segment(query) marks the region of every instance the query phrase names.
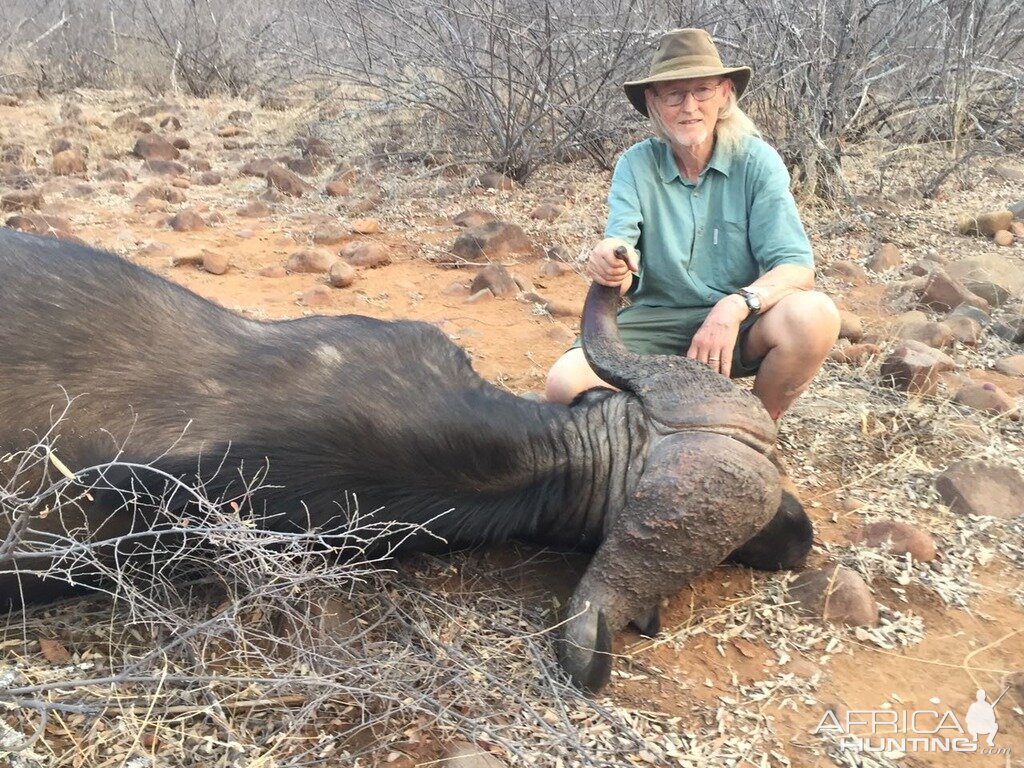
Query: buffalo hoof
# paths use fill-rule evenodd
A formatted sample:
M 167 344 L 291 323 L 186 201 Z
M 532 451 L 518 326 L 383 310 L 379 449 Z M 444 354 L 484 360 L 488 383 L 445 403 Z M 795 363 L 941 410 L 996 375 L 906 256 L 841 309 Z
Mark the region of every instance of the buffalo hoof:
M 796 568 L 802 565 L 813 543 L 813 526 L 800 501 L 788 491 L 783 491 L 781 502 L 775 515 L 757 534 L 742 546 L 733 551 L 726 559 L 726 563 L 743 565 L 760 570 L 772 571 Z
M 656 605 L 643 614 L 634 618 L 630 623 L 641 635 L 648 637 L 654 637 L 661 631 L 660 612 L 659 607 Z
M 586 610 L 566 623 L 562 636 L 557 642 L 557 652 L 559 663 L 568 673 L 574 685 L 589 693 L 597 693 L 608 683 L 613 662 L 611 632 L 603 610 L 589 605 Z

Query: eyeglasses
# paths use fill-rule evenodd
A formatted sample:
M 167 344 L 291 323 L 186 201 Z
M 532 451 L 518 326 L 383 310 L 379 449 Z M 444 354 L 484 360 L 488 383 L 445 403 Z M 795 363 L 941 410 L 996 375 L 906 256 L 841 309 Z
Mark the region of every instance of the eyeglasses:
M 703 102 L 708 100 L 714 96 L 722 82 L 722 80 L 712 85 L 703 85 L 693 89 L 674 89 L 663 94 L 655 93 L 658 99 L 667 106 L 672 107 L 676 107 L 682 105 L 685 101 L 687 96 L 691 95 L 699 102 Z

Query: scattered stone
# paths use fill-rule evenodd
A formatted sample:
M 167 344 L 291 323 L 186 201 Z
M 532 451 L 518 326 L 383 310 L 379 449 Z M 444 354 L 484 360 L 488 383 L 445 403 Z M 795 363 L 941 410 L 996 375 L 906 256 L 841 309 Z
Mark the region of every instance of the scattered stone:
M 883 243 L 879 247 L 875 254 L 868 261 L 868 268 L 876 272 L 883 272 L 901 265 L 901 256 L 897 247 L 891 243 Z
M 132 176 L 127 170 L 120 166 L 116 165 L 110 165 L 99 173 L 96 178 L 101 181 L 109 181 L 126 182 L 131 180 Z
M 284 266 L 274 265 L 259 270 L 258 274 L 263 277 L 272 278 L 282 278 L 287 276 L 287 271 Z
M 309 189 L 309 185 L 292 172 L 278 165 L 273 165 L 266 173 L 267 182 L 269 187 L 279 190 L 283 194 L 293 197 L 300 197 Z
M 320 171 L 313 159 L 309 157 L 301 157 L 299 158 L 288 158 L 285 162 L 286 167 L 297 174 L 309 177 L 314 176 Z
M 219 126 L 214 134 L 220 138 L 228 139 L 246 135 L 247 131 L 238 125 L 231 124 Z
M 1011 466 L 994 464 L 981 460 L 969 459 L 955 463 L 937 477 L 935 487 L 944 504 L 954 513 L 989 516 L 1005 519 L 1012 519 L 1024 514 L 1024 476 Z
M 252 114 L 250 111 L 242 110 L 234 110 L 225 117 L 227 122 L 239 125 L 245 125 L 252 121 Z
M 1014 342 L 1024 344 L 1024 316 L 1006 318 L 1001 322 L 992 324 L 990 327 L 991 332 L 1003 339 Z
M 983 329 L 987 327 L 991 324 L 991 318 L 988 313 L 976 307 L 969 304 L 960 304 L 951 312 L 950 316 L 964 316 L 969 317 L 979 323 Z
M 177 213 L 169 220 L 168 224 L 173 230 L 181 232 L 199 231 L 207 228 L 207 224 L 200 214 L 194 210 L 190 209 L 186 209 Z
M 842 623 L 851 626 L 867 625 L 876 626 L 879 621 L 877 605 L 867 585 L 859 574 L 850 569 L 838 565 L 819 570 L 803 571 L 788 586 L 789 597 L 796 603 L 797 611 L 806 616 Z
M 329 287 L 322 285 L 317 285 L 303 292 L 299 300 L 300 303 L 308 307 L 318 307 L 329 306 L 333 300 L 333 296 Z
M 893 553 L 902 555 L 908 553 L 918 562 L 929 562 L 936 558 L 936 547 L 934 539 L 929 533 L 909 524 L 898 521 L 888 520 L 866 524 L 850 536 L 850 542 L 876 548 L 889 547 Z
M 364 218 L 355 220 L 351 222 L 350 227 L 351 231 L 357 234 L 378 234 L 382 231 L 378 220 L 374 218 Z
M 553 322 L 551 327 L 547 330 L 547 337 L 553 341 L 561 347 L 568 348 L 576 341 L 576 334 L 563 324 L 559 322 Z
M 347 178 L 343 174 L 334 177 L 328 181 L 325 187 L 325 193 L 331 197 L 342 197 L 348 195 L 350 191 L 350 184 Z
M 1007 415 L 1015 419 L 1019 417 L 1016 401 L 1000 388 L 994 384 L 989 382 L 967 384 L 957 391 L 954 397 L 955 402 L 968 407 L 996 415 Z
M 32 234 L 52 236 L 61 239 L 70 239 L 71 224 L 68 220 L 60 217 L 35 213 L 22 213 L 9 217 L 6 221 L 6 227 Z
M 997 361 L 994 367 L 996 371 L 1010 377 L 1024 377 L 1024 355 L 1013 355 Z
M 531 280 L 521 275 L 512 273 L 512 277 L 517 286 L 520 291 L 530 293 L 535 292 L 536 289 Z
M 491 264 L 483 268 L 475 275 L 469 291 L 474 294 L 487 287 L 496 297 L 515 295 L 519 289 L 514 279 L 504 266 Z
M 940 266 L 939 262 L 926 258 L 920 260 L 909 268 L 910 273 L 916 276 L 927 277 L 936 268 Z
M 469 260 L 474 260 L 482 258 L 493 259 L 503 258 L 513 253 L 525 254 L 533 251 L 534 247 L 532 242 L 518 225 L 500 221 L 495 221 L 466 229 L 456 240 L 451 249 L 457 255 Z
M 167 176 L 182 176 L 187 173 L 187 169 L 180 163 L 170 160 L 146 160 L 143 164 L 143 170 L 156 175 Z
M 513 180 L 503 174 L 494 171 L 490 171 L 481 175 L 477 180 L 481 187 L 487 189 L 495 189 L 503 191 L 510 191 L 514 189 L 514 184 Z
M 1015 238 L 1024 238 L 1024 222 L 1014 221 L 1011 225 L 1011 232 Z
M 498 220 L 495 214 L 478 208 L 473 208 L 464 211 L 459 214 L 452 220 L 455 225 L 468 228 L 477 227 L 483 224 L 494 222 Z
M 958 225 L 961 234 L 994 236 L 999 230 L 1008 230 L 1015 214 L 1008 210 L 1002 210 L 978 214 L 974 216 L 966 215 L 960 218 Z
M 941 349 L 951 345 L 954 337 L 953 331 L 947 324 L 929 321 L 914 323 L 908 323 L 901 326 L 897 334 L 899 338 L 906 340 L 912 340 L 936 349 Z
M 313 232 L 312 237 L 314 243 L 321 245 L 334 245 L 344 242 L 348 236 L 348 232 L 339 226 L 334 224 L 325 224 L 320 226 Z
M 565 206 L 551 202 L 545 202 L 535 207 L 530 214 L 530 218 L 545 221 L 552 223 L 558 219 L 565 211 Z
M 389 250 L 382 244 L 369 241 L 354 241 L 344 246 L 340 252 L 340 256 L 352 266 L 364 268 L 374 268 L 391 264 L 391 256 Z
M 483 748 L 467 742 L 453 742 L 446 750 L 441 768 L 506 768 L 506 764 L 492 755 Z
M 246 162 L 239 170 L 239 175 L 265 178 L 267 174 L 275 164 L 273 160 L 264 157 L 262 158 L 254 159 Z
M 577 318 L 581 318 L 583 306 L 582 302 L 576 302 L 557 300 L 549 300 L 546 305 L 545 308 L 550 315 L 554 317 Z
M 994 241 L 997 245 L 1005 247 L 1012 245 L 1014 241 L 1014 236 L 1012 232 L 1008 230 L 1000 230 L 994 234 Z
M 52 171 L 55 175 L 61 176 L 65 176 L 85 173 L 87 169 L 86 161 L 81 152 L 74 149 L 67 149 L 55 154 L 53 158 Z
M 1000 253 L 985 253 L 966 258 L 958 262 L 949 265 L 947 269 L 949 275 L 965 283 L 969 281 L 994 283 L 1012 296 L 1024 297 L 1024 271 L 1021 267 L 1019 259 Z
M 912 340 L 905 340 L 882 364 L 880 372 L 882 382 L 909 393 L 928 395 L 934 393 L 938 385 L 940 372 L 955 370 L 955 362 L 946 355 L 919 342 Z
M 881 354 L 881 349 L 874 344 L 869 344 L 868 343 L 851 345 L 844 348 L 833 350 L 829 357 L 835 362 L 854 365 L 861 365 L 871 358 Z
M 954 315 L 950 314 L 940 325 L 946 326 L 950 331 L 955 340 L 967 346 L 976 346 L 980 338 L 982 331 L 982 327 L 974 318 L 963 315 Z
M 356 269 L 350 264 L 341 260 L 337 260 L 331 266 L 329 272 L 329 281 L 330 285 L 336 288 L 342 288 L 350 286 L 354 282 L 356 275 Z
M 0 191 L 0 210 L 11 211 L 19 211 L 31 209 L 38 209 L 43 205 L 44 199 L 42 193 L 34 189 L 27 189 L 23 190 L 8 190 Z
M 183 137 L 176 137 L 172 142 L 172 146 L 180 150 L 187 150 L 191 149 L 191 143 L 187 138 Z
M 174 115 L 167 115 L 160 120 L 159 127 L 174 131 L 180 130 L 182 126 L 180 119 Z
M 977 281 L 965 280 L 964 284 L 966 288 L 976 295 L 986 300 L 990 306 L 996 307 L 1000 307 L 1009 302 L 1013 296 L 1003 287 L 995 283 L 984 281 Z
M 193 267 L 203 267 L 204 262 L 205 252 L 190 252 L 192 253 L 176 254 L 171 257 L 171 266 L 175 268 L 188 266 Z M 163 249 L 168 247 L 156 242 L 144 249 L 140 255 L 161 255 L 158 251 L 151 254 L 145 253 L 151 249 Z
M 330 253 L 319 249 L 311 250 L 307 249 L 296 252 L 290 256 L 286 265 L 287 271 L 293 273 L 327 273 L 335 259 Z
M 489 288 L 484 288 L 470 294 L 466 300 L 466 303 L 474 304 L 486 300 L 493 299 L 494 295 Z
M 468 282 L 456 280 L 452 282 L 442 290 L 442 294 L 456 296 L 468 296 L 470 292 L 470 285 Z
M 841 322 L 839 337 L 847 339 L 853 342 L 859 341 L 863 335 L 863 331 L 861 318 L 853 312 L 840 310 Z
M 146 134 L 138 138 L 131 153 L 144 160 L 177 160 L 181 152 L 163 137 L 157 134 Z
M 548 278 L 558 277 L 575 272 L 571 266 L 563 262 L 548 259 L 543 265 L 540 271 L 542 276 Z
M 271 208 L 265 203 L 259 200 L 253 200 L 240 208 L 235 212 L 239 217 L 248 218 L 267 218 L 271 213 Z
M 218 173 L 210 171 L 205 171 L 194 176 L 193 179 L 197 185 L 206 186 L 211 186 L 220 185 L 222 178 Z
M 51 146 L 51 154 L 55 156 L 61 152 L 72 149 L 72 143 L 66 138 L 58 138 Z
M 206 272 L 216 275 L 223 275 L 229 270 L 229 260 L 227 255 L 219 252 L 209 251 L 203 252 L 202 267 Z
M 943 269 L 936 269 L 930 275 L 920 297 L 921 303 L 934 309 L 947 311 L 963 303 L 971 304 L 984 310 L 988 310 L 988 302 L 972 293 L 959 281 L 952 277 Z

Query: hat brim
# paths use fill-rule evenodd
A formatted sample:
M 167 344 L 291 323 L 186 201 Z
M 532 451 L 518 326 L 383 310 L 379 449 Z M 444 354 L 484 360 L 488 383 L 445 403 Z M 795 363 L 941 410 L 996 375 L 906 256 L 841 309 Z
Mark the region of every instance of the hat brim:
M 750 67 L 744 66 L 731 68 L 717 67 L 688 67 L 684 69 L 673 70 L 661 73 L 656 76 L 624 83 L 623 87 L 630 102 L 636 110 L 646 117 L 648 116 L 646 98 L 644 93 L 646 86 L 659 82 L 719 76 L 724 76 L 732 79 L 737 97 L 741 96 L 749 82 L 752 72 Z

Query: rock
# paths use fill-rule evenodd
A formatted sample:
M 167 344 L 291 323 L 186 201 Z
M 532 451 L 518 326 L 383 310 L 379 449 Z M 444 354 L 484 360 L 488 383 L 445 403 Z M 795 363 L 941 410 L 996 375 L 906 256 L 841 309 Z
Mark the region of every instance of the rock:
M 329 281 L 330 285 L 336 288 L 342 288 L 350 286 L 354 282 L 356 275 L 356 269 L 350 264 L 344 261 L 338 260 L 331 265 L 329 272 Z
M 188 266 L 193 267 L 203 267 L 205 251 L 171 255 L 171 266 L 175 268 Z M 163 255 L 158 249 L 169 248 L 162 243 L 152 243 L 143 250 L 139 255 Z
M 16 95 L 4 93 L 0 95 L 0 107 L 18 107 L 20 104 L 19 100 Z
M 898 333 L 898 337 L 905 340 L 912 340 L 926 345 L 935 349 L 940 349 L 951 345 L 954 335 L 950 327 L 943 323 L 927 321 L 916 323 L 910 323 L 900 326 Z
M 163 137 L 157 134 L 146 134 L 138 138 L 131 153 L 144 160 L 175 160 L 179 158 L 180 151 Z
M 264 157 L 247 161 L 239 170 L 239 175 L 265 178 L 270 169 L 275 166 L 274 160 Z
M 559 322 L 552 322 L 551 326 L 546 333 L 547 337 L 553 341 L 561 347 L 569 347 L 576 341 L 576 334 L 563 324 Z
M 897 247 L 891 243 L 883 243 L 879 247 L 875 254 L 869 260 L 867 265 L 870 270 L 877 272 L 883 272 L 901 265 L 901 256 Z
M 207 228 L 207 223 L 198 212 L 191 209 L 186 209 L 175 214 L 168 222 L 171 229 L 181 232 L 196 231 L 202 230 Z
M 44 204 L 44 199 L 42 193 L 34 189 L 26 189 L 24 190 L 8 190 L 0 191 L 0 210 L 11 211 L 17 211 L 40 208 Z
M 996 244 L 1004 247 L 1011 246 L 1014 241 L 1014 236 L 1012 232 L 1008 230 L 1001 230 L 996 232 L 993 239 Z
M 1015 214 L 1008 210 L 981 213 L 974 216 L 966 215 L 961 217 L 958 223 L 958 227 L 961 234 L 994 236 L 999 230 L 1008 230 Z
M 990 326 L 991 332 L 1001 338 L 1018 343 L 1024 344 L 1024 316 L 1006 318 L 1003 322 L 995 323 Z
M 996 166 L 991 169 L 992 174 L 1005 180 L 1010 181 L 1020 182 L 1024 181 L 1024 173 L 1016 169 L 1005 166 Z
M 332 224 L 326 224 L 318 227 L 314 231 L 312 235 L 313 242 L 320 245 L 333 245 L 341 243 L 348 238 L 348 232 L 339 226 Z
M 521 275 L 513 273 L 512 277 L 517 286 L 520 291 L 530 293 L 535 292 L 536 289 L 531 280 Z
M 844 310 L 840 311 L 841 321 L 841 325 L 839 337 L 847 339 L 853 342 L 859 341 L 863 335 L 862 322 L 860 317 L 854 313 Z
M 841 623 L 851 626 L 867 625 L 876 626 L 879 621 L 877 605 L 867 585 L 859 573 L 839 565 L 821 569 L 801 572 L 789 585 L 788 592 L 791 599 L 796 602 L 796 610 L 803 615 Z
M 132 176 L 127 170 L 120 166 L 116 165 L 110 165 L 102 170 L 95 178 L 101 181 L 111 181 L 126 182 L 131 180 Z
M 940 266 L 939 262 L 929 259 L 921 259 L 909 268 L 910 273 L 917 276 L 927 277 L 935 268 Z
M 940 325 L 947 327 L 955 340 L 967 346 L 976 346 L 982 332 L 982 326 L 974 319 L 964 315 L 954 315 L 950 314 Z
M 357 234 L 378 234 L 382 232 L 378 219 L 372 218 L 364 218 L 352 221 L 350 225 L 351 231 Z
M 836 362 L 855 365 L 860 365 L 868 361 L 870 358 L 881 354 L 880 348 L 873 344 L 855 344 L 844 348 L 835 350 L 830 354 L 830 358 Z
M 936 546 L 933 538 L 929 533 L 907 523 L 889 520 L 867 524 L 849 536 L 852 543 L 878 548 L 887 546 L 896 554 L 909 553 L 914 560 L 921 562 L 934 561 L 936 554 Z
M 1024 476 L 1011 466 L 994 464 L 976 459 L 969 459 L 955 463 L 937 477 L 935 487 L 944 504 L 954 513 L 989 516 L 1005 519 L 1012 519 L 1024 514 Z
M 216 275 L 223 275 L 229 270 L 229 260 L 227 255 L 222 253 L 210 251 L 203 252 L 202 267 L 206 272 Z
M 239 125 L 245 125 L 252 121 L 252 112 L 245 110 L 234 110 L 225 117 L 227 122 Z
M 583 306 L 582 302 L 573 302 L 557 300 L 549 300 L 545 307 L 548 313 L 554 317 L 581 318 Z
M 563 262 L 550 260 L 546 260 L 540 271 L 542 276 L 548 278 L 558 277 L 575 272 L 571 266 Z
M 266 179 L 269 187 L 276 189 L 286 195 L 293 197 L 301 197 L 310 187 L 294 173 L 278 165 L 272 165 L 266 174 Z
M 68 149 L 54 154 L 52 165 L 52 171 L 55 175 L 64 176 L 85 173 L 87 169 L 86 161 L 81 152 L 73 149 Z
M 32 234 L 51 236 L 61 239 L 66 239 L 70 238 L 71 225 L 69 221 L 61 217 L 34 213 L 22 213 L 9 217 L 6 221 L 7 227 Z
M 1011 232 L 1015 238 L 1024 238 L 1024 222 L 1015 221 L 1011 223 Z
M 172 142 L 172 146 L 180 150 L 187 150 L 191 148 L 191 143 L 187 138 L 183 137 L 176 137 Z
M 187 173 L 187 169 L 181 164 L 171 160 L 145 160 L 142 166 L 143 170 L 155 175 L 166 176 L 183 176 Z
M 464 211 L 459 214 L 452 220 L 455 225 L 462 227 L 470 228 L 493 222 L 498 220 L 494 213 L 477 208 L 473 208 Z
M 344 246 L 340 252 L 340 257 L 353 266 L 364 268 L 374 268 L 387 265 L 391 263 L 390 253 L 386 247 L 379 243 L 367 241 L 354 241 Z
M 961 316 L 966 316 L 978 322 L 981 327 L 985 328 L 989 326 L 991 322 L 991 317 L 984 311 L 976 307 L 969 304 L 960 304 L 951 312 L 950 317 Z
M 493 299 L 494 295 L 489 288 L 484 288 L 472 293 L 467 297 L 466 302 L 467 303 L 475 304 L 486 300 Z
M 882 381 L 900 390 L 915 394 L 932 394 L 937 388 L 940 372 L 955 370 L 955 362 L 944 354 L 917 341 L 906 340 L 883 362 L 880 372 Z
M 493 756 L 483 748 L 467 742 L 455 742 L 446 748 L 441 768 L 506 768 L 506 764 Z
M 961 282 L 947 274 L 944 269 L 935 269 L 929 277 L 920 298 L 922 304 L 934 309 L 947 311 L 963 303 L 970 304 L 984 310 L 988 310 L 988 302 L 974 295 Z
M 286 277 L 288 273 L 285 267 L 278 265 L 266 267 L 260 270 L 258 274 L 263 277 L 272 278 L 281 278 Z
M 470 292 L 475 293 L 485 288 L 489 288 L 493 295 L 497 297 L 515 295 L 519 290 L 514 279 L 504 266 L 491 264 L 481 269 L 475 276 L 471 284 Z
M 169 186 L 151 185 L 147 185 L 138 192 L 133 200 L 135 204 L 144 203 L 151 199 L 161 200 L 176 205 L 184 202 L 187 196 L 180 190 Z
M 971 408 L 996 415 L 1008 415 L 1012 418 L 1018 418 L 1018 411 L 1016 401 L 1000 388 L 989 382 L 967 384 L 959 389 L 954 396 L 954 401 Z
M 947 271 L 949 275 L 965 283 L 968 281 L 992 283 L 1010 295 L 1024 298 L 1024 270 L 1019 259 L 1000 253 L 987 253 L 970 257 L 949 265 Z
M 303 292 L 299 299 L 299 303 L 308 307 L 318 307 L 329 306 L 333 300 L 331 289 L 326 286 L 321 285 L 317 285 Z
M 193 177 L 194 180 L 197 185 L 208 186 L 213 186 L 221 184 L 222 179 L 220 175 L 211 171 L 205 171 L 207 172 L 202 172 Z
M 503 258 L 513 253 L 526 254 L 532 252 L 534 247 L 532 242 L 518 225 L 499 221 L 495 221 L 466 229 L 456 240 L 451 249 L 457 255 L 468 260 L 476 260 L 481 258 L 494 259 Z
M 1003 287 L 992 282 L 982 281 L 965 280 L 963 281 L 966 288 L 976 295 L 986 300 L 990 306 L 997 307 L 1002 306 L 1010 301 L 1012 297 L 1010 293 Z
M 238 125 L 230 124 L 219 126 L 215 131 L 215 135 L 220 138 L 229 139 L 241 136 L 247 135 L 247 131 Z
M 314 176 L 319 172 L 319 170 L 314 160 L 308 157 L 303 157 L 299 158 L 290 158 L 286 160 L 285 164 L 288 169 L 300 175 L 309 177 Z
M 334 261 L 334 256 L 325 251 L 317 249 L 315 250 L 301 250 L 292 254 L 287 261 L 286 268 L 289 273 L 327 273 Z
M 996 371 L 1004 375 L 1012 377 L 1024 377 L 1024 355 L 1013 355 L 997 361 L 994 367 Z
M 271 213 L 271 208 L 265 203 L 258 200 L 253 200 L 240 208 L 235 212 L 239 217 L 248 218 L 267 218 Z
M 350 185 L 348 179 L 343 175 L 336 176 L 328 181 L 325 186 L 325 193 L 331 197 L 340 197 L 348 195 L 350 191 Z
M 495 189 L 503 191 L 511 191 L 515 186 L 513 180 L 503 174 L 494 171 L 490 171 L 481 175 L 477 180 L 480 186 L 486 189 Z
M 550 202 L 546 202 L 535 207 L 530 214 L 530 218 L 550 222 L 556 221 L 565 211 L 564 206 Z
M 191 187 L 191 183 L 186 179 L 181 177 L 177 177 L 171 180 L 171 185 L 177 188 L 183 189 L 187 189 Z

